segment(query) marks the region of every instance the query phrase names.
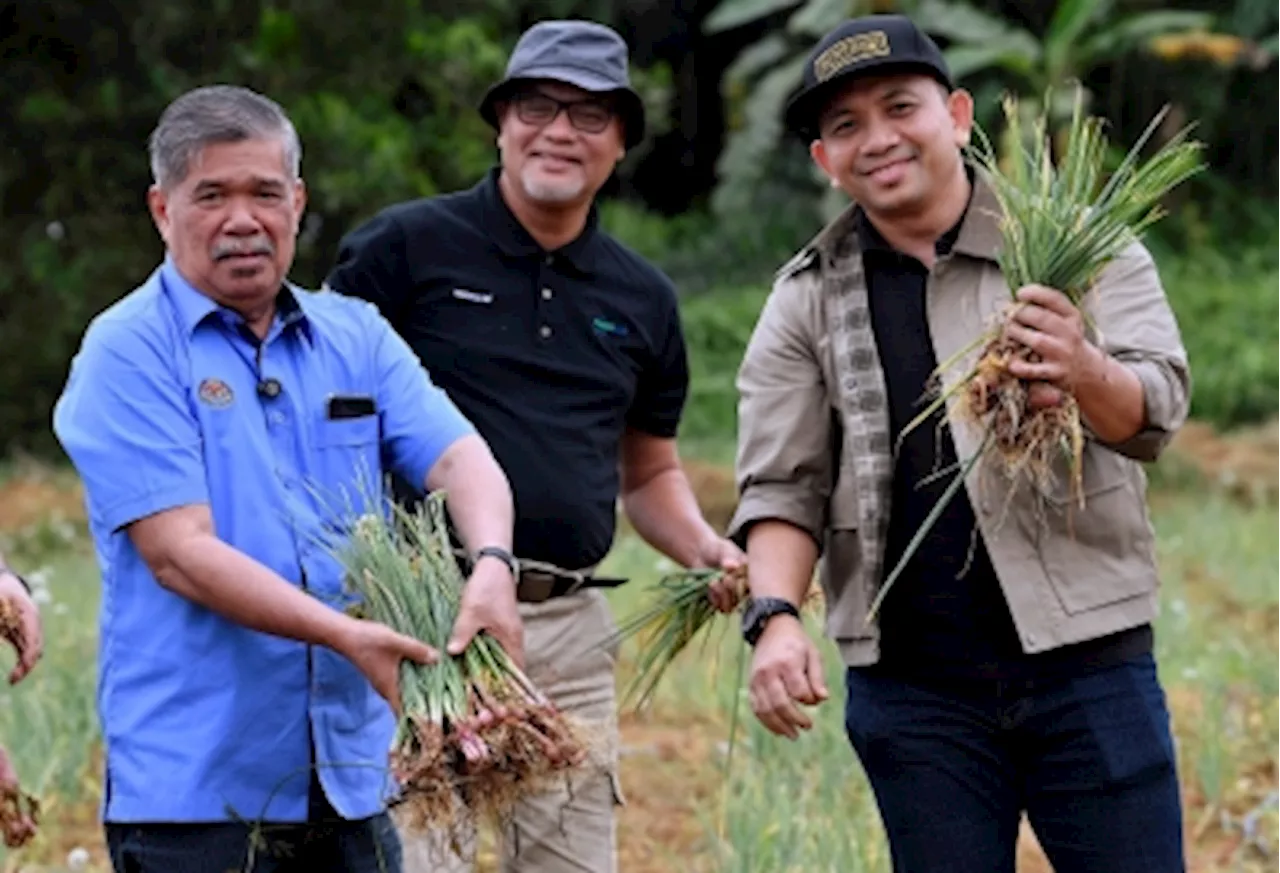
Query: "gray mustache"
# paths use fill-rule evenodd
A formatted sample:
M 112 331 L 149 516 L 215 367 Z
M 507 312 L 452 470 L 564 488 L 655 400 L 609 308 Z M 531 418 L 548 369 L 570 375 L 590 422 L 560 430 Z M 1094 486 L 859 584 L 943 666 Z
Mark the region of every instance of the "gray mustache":
M 273 255 L 276 251 L 268 238 L 255 238 L 250 240 L 232 241 L 224 241 L 215 244 L 211 252 L 212 260 L 219 261 L 233 256 L 256 255 Z

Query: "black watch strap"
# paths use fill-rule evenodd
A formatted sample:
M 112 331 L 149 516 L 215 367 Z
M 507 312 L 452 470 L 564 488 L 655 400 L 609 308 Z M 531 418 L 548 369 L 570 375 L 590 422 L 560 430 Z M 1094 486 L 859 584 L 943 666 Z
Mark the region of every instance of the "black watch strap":
M 786 599 L 775 597 L 752 598 L 743 614 L 742 627 L 743 636 L 748 645 L 754 647 L 762 634 L 769 619 L 784 614 L 799 619 L 799 610 L 795 605 Z
M 485 546 L 476 551 L 472 565 L 484 557 L 493 557 L 498 559 L 507 565 L 513 576 L 518 580 L 520 572 L 519 562 L 509 550 L 498 546 Z

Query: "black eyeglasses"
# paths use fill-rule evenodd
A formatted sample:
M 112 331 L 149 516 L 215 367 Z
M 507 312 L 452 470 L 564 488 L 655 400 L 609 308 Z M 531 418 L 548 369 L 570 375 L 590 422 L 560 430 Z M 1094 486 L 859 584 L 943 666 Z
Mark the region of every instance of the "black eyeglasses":
M 562 101 L 540 92 L 516 95 L 514 102 L 518 118 L 525 124 L 541 127 L 552 123 L 562 111 L 566 111 L 573 127 L 585 133 L 597 134 L 605 130 L 615 114 L 610 106 L 597 100 L 589 99 Z

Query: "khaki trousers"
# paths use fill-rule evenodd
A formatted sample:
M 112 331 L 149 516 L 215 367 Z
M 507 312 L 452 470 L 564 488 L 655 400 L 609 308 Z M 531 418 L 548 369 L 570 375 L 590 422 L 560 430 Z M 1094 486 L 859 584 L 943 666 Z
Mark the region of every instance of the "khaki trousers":
M 569 781 L 561 780 L 555 790 L 522 801 L 501 837 L 501 873 L 616 873 L 615 806 L 623 803 L 618 777 L 618 735 L 615 688 L 616 647 L 605 644 L 616 629 L 608 603 L 600 590 L 588 590 L 536 604 L 521 603 L 527 675 L 563 712 L 585 722 L 598 746 L 593 758 Z M 454 855 L 441 837 L 401 831 L 405 873 L 473 873 L 474 860 Z M 474 845 L 465 851 L 474 855 Z

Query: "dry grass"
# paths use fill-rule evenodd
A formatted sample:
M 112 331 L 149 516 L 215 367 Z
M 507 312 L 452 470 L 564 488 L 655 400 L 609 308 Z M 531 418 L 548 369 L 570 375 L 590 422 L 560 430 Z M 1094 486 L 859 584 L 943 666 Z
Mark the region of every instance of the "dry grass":
M 1280 482 L 1280 425 L 1274 420 L 1266 424 L 1225 435 L 1203 422 L 1188 422 L 1171 443 L 1170 452 L 1174 460 L 1185 465 L 1207 481 L 1237 498 L 1249 502 L 1262 501 L 1275 503 Z

